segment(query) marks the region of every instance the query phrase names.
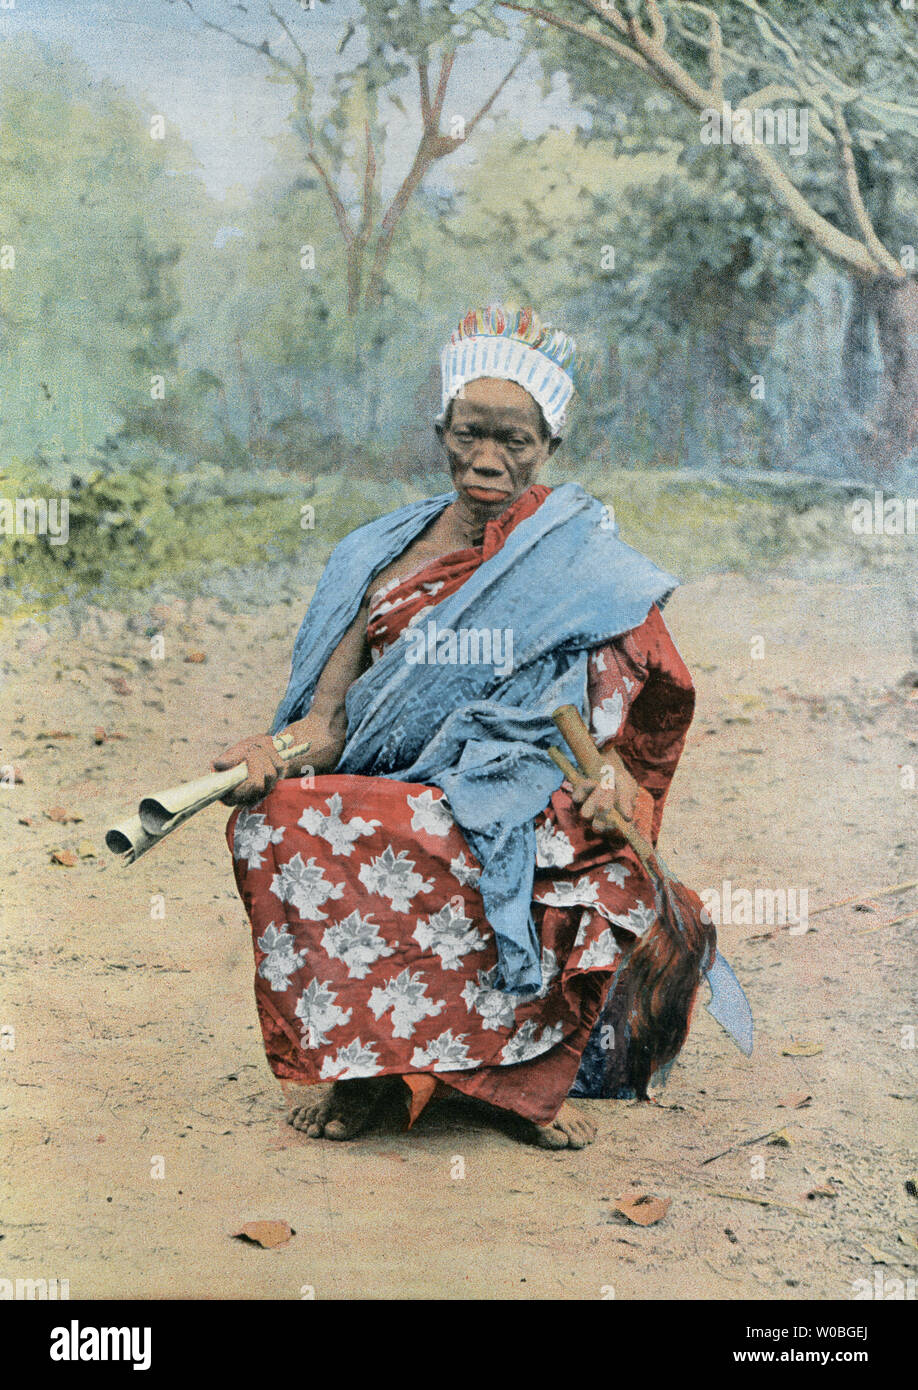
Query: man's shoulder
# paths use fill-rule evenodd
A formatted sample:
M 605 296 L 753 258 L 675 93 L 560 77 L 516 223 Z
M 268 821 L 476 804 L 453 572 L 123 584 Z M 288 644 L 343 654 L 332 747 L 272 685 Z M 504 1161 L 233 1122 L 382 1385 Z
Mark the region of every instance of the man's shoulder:
M 410 502 L 366 522 L 346 534 L 333 549 L 333 555 L 346 554 L 353 550 L 359 550 L 372 540 L 394 534 L 440 512 L 456 494 L 452 492 Z

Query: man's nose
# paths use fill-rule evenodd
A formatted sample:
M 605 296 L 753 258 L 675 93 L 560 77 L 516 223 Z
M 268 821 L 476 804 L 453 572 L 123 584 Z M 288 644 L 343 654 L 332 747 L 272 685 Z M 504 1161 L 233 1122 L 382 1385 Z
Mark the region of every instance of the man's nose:
M 477 446 L 472 453 L 471 464 L 476 472 L 491 474 L 502 473 L 505 468 L 505 462 L 501 448 L 496 441 L 489 439 L 482 439 L 477 442 Z

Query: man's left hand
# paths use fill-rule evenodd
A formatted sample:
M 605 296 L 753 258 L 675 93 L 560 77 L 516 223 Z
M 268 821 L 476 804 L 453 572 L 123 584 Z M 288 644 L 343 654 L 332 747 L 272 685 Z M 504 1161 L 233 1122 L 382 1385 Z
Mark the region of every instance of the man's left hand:
M 588 822 L 595 833 L 600 835 L 615 832 L 621 833 L 620 826 L 616 823 L 615 812 L 637 830 L 645 838 L 650 839 L 652 834 L 653 800 L 650 794 L 628 775 L 616 777 L 613 769 L 608 767 L 608 777 L 600 781 L 593 779 L 582 779 L 572 788 L 572 800 L 579 809 L 581 817 Z
M 572 788 L 572 800 L 579 809 L 581 817 L 589 823 L 594 833 L 601 835 L 617 828 L 613 813 L 617 811 L 621 815 L 627 814 L 616 799 L 615 787 L 605 787 L 594 780 L 585 779 Z

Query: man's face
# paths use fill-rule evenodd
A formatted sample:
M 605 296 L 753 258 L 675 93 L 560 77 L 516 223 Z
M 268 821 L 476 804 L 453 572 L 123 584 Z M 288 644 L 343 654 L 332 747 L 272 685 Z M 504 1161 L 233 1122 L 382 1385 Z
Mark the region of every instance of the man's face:
M 534 399 L 517 383 L 500 379 L 482 378 L 468 383 L 452 405 L 449 425 L 438 431 L 448 457 L 452 481 L 466 510 L 488 518 L 497 516 L 529 487 L 558 441 L 543 436 L 540 410 Z

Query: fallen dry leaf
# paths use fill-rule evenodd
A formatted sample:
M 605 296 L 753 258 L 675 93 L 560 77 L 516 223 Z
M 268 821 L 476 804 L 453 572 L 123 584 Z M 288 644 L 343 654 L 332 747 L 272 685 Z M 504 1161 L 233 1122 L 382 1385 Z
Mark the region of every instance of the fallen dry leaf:
M 65 808 L 61 806 L 55 805 L 48 809 L 45 813 L 48 819 L 60 824 L 77 823 L 82 822 L 83 817 L 77 813 L 69 811 Z
M 233 1238 L 238 1238 L 267 1249 L 277 1248 L 289 1242 L 295 1232 L 288 1223 L 280 1221 L 255 1221 L 244 1224 L 238 1231 L 233 1233 Z
M 772 1133 L 767 1140 L 767 1144 L 785 1147 L 790 1147 L 793 1142 L 790 1135 L 786 1129 L 782 1129 Z
M 81 840 L 77 847 L 77 853 L 80 858 L 92 858 L 96 857 L 96 852 L 91 841 L 87 840 Z
M 200 664 L 206 662 L 207 658 L 206 653 L 199 651 L 192 651 L 186 653 L 184 657 L 184 662 L 192 664 Z
M 808 1191 L 804 1194 L 807 1200 L 811 1200 L 817 1197 L 824 1197 L 833 1198 L 838 1195 L 836 1190 L 827 1184 L 822 1186 L 818 1186 Z
M 66 867 L 73 867 L 77 865 L 78 861 L 76 854 L 68 850 L 54 850 L 51 854 L 51 862 Z
M 29 816 L 18 817 L 18 823 L 27 826 L 32 826 L 38 823 L 37 818 Z
M 127 696 L 133 693 L 133 689 L 122 675 L 114 678 L 110 677 L 105 678 L 106 682 L 109 683 L 115 693 L 120 696 Z
M 671 1198 L 661 1198 L 652 1194 L 640 1193 L 636 1194 L 624 1194 L 615 1201 L 615 1208 L 634 1224 L 644 1227 L 655 1224 L 665 1217 L 671 1205 Z
M 74 737 L 73 733 L 63 730 L 54 730 L 41 732 L 35 735 L 36 740 L 41 741 L 69 739 Z
M 899 1241 L 913 1249 L 918 1250 L 918 1237 L 914 1232 L 907 1230 L 899 1230 L 897 1233 Z
M 792 1108 L 797 1109 L 809 1106 L 812 1100 L 811 1094 L 803 1092 L 798 1092 L 787 1096 L 777 1102 L 777 1108 Z
M 818 1055 L 823 1052 L 823 1045 L 812 1041 L 801 1041 L 801 1042 L 788 1044 L 782 1051 L 782 1056 L 802 1057 Z
M 94 729 L 93 740 L 95 744 L 100 745 L 105 744 L 107 737 L 105 730 L 100 725 Z
M 888 1264 L 892 1262 L 890 1257 L 877 1248 L 863 1243 L 861 1247 L 870 1257 L 873 1263 L 878 1264 Z

